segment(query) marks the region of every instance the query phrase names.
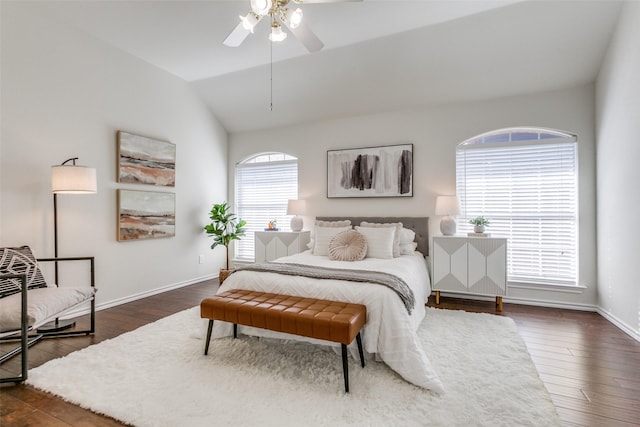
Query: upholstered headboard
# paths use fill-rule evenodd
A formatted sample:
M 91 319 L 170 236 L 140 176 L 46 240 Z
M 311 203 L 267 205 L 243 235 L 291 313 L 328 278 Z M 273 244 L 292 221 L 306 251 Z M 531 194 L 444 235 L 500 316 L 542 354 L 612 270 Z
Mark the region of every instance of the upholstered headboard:
M 363 221 L 378 223 L 387 222 L 402 222 L 404 228 L 413 230 L 416 234 L 417 250 L 421 252 L 425 257 L 429 255 L 429 217 L 352 217 L 348 216 L 340 217 L 328 217 L 320 216 L 315 219 L 326 221 L 333 221 L 349 219 L 354 226 L 358 225 Z

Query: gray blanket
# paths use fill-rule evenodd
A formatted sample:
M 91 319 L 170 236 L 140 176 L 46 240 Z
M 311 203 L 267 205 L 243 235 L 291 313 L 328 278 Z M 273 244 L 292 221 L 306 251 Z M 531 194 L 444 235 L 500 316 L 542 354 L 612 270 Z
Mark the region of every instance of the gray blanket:
M 404 280 L 394 275 L 382 272 L 366 270 L 340 269 L 291 263 L 281 263 L 267 262 L 248 265 L 235 269 L 233 273 L 241 271 L 249 271 L 268 272 L 287 275 L 301 276 L 319 279 L 332 279 L 372 283 L 383 285 L 394 291 L 399 297 L 405 306 L 410 315 L 415 305 L 415 298 L 413 292 L 409 287 Z

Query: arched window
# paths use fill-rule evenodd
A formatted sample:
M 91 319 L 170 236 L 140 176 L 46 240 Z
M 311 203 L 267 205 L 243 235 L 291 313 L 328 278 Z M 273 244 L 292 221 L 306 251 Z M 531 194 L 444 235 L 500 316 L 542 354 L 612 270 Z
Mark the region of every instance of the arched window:
M 474 231 L 468 221 L 483 214 L 491 223 L 488 230 L 492 235 L 508 237 L 508 280 L 512 282 L 577 285 L 577 228 L 578 222 L 577 199 L 577 139 L 575 135 L 548 129 L 528 128 L 510 128 L 493 131 L 474 137 L 458 145 L 456 152 L 456 184 L 462 213 L 458 223 L 462 232 Z
M 235 242 L 235 259 L 245 261 L 254 261 L 254 232 L 263 230 L 271 220 L 277 220 L 278 229 L 289 228 L 291 216 L 286 215 L 288 199 L 298 199 L 298 163 L 297 158 L 283 153 L 262 153 L 251 157 L 237 164 L 235 170 L 235 212 L 238 217 L 247 221 L 246 234 L 241 240 Z

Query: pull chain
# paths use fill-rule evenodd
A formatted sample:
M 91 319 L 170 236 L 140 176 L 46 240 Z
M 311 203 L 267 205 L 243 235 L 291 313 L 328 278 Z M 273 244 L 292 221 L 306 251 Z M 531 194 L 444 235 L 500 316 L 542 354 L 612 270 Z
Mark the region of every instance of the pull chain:
M 269 110 L 273 112 L 273 41 L 269 39 L 270 47 L 270 103 Z M 271 18 L 274 20 L 275 22 L 275 18 Z

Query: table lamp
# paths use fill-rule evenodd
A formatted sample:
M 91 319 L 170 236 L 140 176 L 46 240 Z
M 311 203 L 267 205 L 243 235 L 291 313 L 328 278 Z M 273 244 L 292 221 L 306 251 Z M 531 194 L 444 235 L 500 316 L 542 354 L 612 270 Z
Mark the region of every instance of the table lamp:
M 440 229 L 442 234 L 446 236 L 454 235 L 456 232 L 456 221 L 454 216 L 460 214 L 460 204 L 458 198 L 455 196 L 438 196 L 436 200 L 435 213 L 437 215 L 444 215 L 440 223 Z
M 295 215 L 292 219 L 290 224 L 292 231 L 298 232 L 303 229 L 303 218 L 299 215 L 305 213 L 305 207 L 306 205 L 305 200 L 293 200 L 289 199 L 287 207 L 287 215 Z

